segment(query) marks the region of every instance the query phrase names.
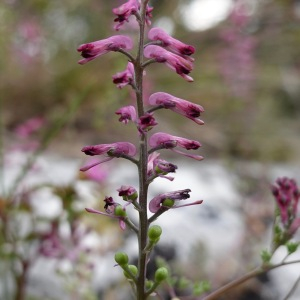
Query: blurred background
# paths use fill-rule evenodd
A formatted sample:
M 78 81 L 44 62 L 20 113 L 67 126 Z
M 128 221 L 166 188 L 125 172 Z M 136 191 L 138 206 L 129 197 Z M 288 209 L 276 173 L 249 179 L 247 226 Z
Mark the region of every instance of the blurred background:
M 125 2 L 120 0 L 103 1 L 99 0 L 2 0 L 0 4 L 0 94 L 1 162 L 6 168 L 1 167 L 0 210 L 1 224 L 0 249 L 1 300 L 47 299 L 100 299 L 127 300 L 128 292 L 127 284 L 121 285 L 122 294 L 115 288 L 121 278 L 106 270 L 112 267 L 114 252 L 121 247 L 135 253 L 131 236 L 121 235 L 116 223 L 107 218 L 93 217 L 84 212 L 84 207 L 104 208 L 100 200 L 123 184 L 136 184 L 136 171 L 114 161 L 93 173 L 77 174 L 85 158 L 80 150 L 84 145 L 126 141 L 137 142 L 133 126 L 123 126 L 114 111 L 134 101 L 129 87 L 119 90 L 112 82 L 112 75 L 125 69 L 127 62 L 119 53 L 109 53 L 83 66 L 77 63 L 80 57 L 76 49 L 81 44 L 106 38 L 114 34 L 112 9 Z M 287 174 L 299 179 L 300 127 L 300 0 L 150 0 L 154 7 L 152 25 L 161 27 L 174 37 L 196 47 L 193 83 L 188 83 L 162 64 L 152 64 L 146 69 L 145 86 L 145 103 L 150 94 L 160 91 L 200 104 L 206 109 L 201 118 L 205 121 L 205 126 L 198 126 L 191 121 L 167 111 L 158 111 L 156 115 L 159 125 L 152 130 L 160 131 L 201 141 L 200 154 L 206 158 L 197 168 L 192 162 L 172 156 L 179 168 L 175 185 L 184 188 L 190 187 L 198 198 L 198 191 L 205 200 L 202 210 L 193 210 L 188 216 L 199 233 L 197 241 L 186 233 L 194 231 L 182 215 L 174 215 L 173 222 L 160 220 L 171 238 L 166 251 L 178 264 L 174 270 L 187 270 L 190 278 L 209 278 L 217 287 L 240 274 L 242 260 L 245 268 L 259 261 L 257 245 L 267 245 L 266 238 L 270 241 L 270 227 L 274 210 L 274 204 L 269 190 L 271 180 Z M 265 277 L 238 290 L 231 299 L 283 299 L 274 294 L 274 285 L 261 293 L 260 286 L 271 279 Z M 136 29 L 130 21 L 118 32 L 136 38 Z M 150 191 L 153 196 L 170 187 L 163 181 Z M 180 229 L 174 236 L 175 220 L 182 220 Z M 182 237 L 186 238 L 185 247 L 181 247 Z

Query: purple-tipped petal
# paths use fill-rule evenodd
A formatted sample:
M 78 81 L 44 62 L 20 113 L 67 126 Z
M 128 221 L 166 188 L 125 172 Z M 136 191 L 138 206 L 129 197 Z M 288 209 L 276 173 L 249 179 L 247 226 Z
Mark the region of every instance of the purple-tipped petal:
M 161 207 L 162 207 L 162 203 L 167 199 L 176 200 L 184 200 L 189 198 L 190 197 L 189 193 L 192 191 L 190 189 L 186 189 L 184 190 L 179 190 L 177 191 L 160 194 L 152 199 L 149 203 L 149 208 L 150 212 L 154 213 L 158 212 Z
M 150 96 L 148 101 L 150 105 L 160 105 L 165 108 L 169 109 L 190 119 L 200 125 L 202 125 L 205 123 L 199 118 L 200 114 L 204 112 L 204 108 L 201 105 L 195 104 L 186 100 L 178 98 L 174 96 L 167 93 L 162 92 L 158 92 L 156 93 L 155 93 Z
M 125 124 L 126 124 L 130 121 L 131 121 L 135 122 L 137 117 L 136 115 L 136 111 L 134 107 L 134 106 L 129 105 L 131 106 L 126 106 L 121 108 L 117 111 L 116 112 L 117 115 L 120 115 L 119 121 Z
M 117 85 L 117 87 L 121 89 L 125 86 L 134 84 L 134 67 L 132 63 L 130 62 L 129 61 L 125 70 L 114 75 L 113 76 L 113 83 Z
M 106 39 L 100 40 L 93 42 L 85 44 L 80 45 L 77 49 L 78 52 L 81 52 L 81 56 L 85 59 L 80 60 L 78 63 L 80 64 L 84 64 L 94 59 L 111 51 L 117 51 L 121 49 L 128 50 L 132 49 L 133 47 L 133 43 L 131 38 L 127 36 L 121 35 L 116 35 L 110 37 Z
M 188 60 L 193 61 L 193 59 L 189 57 L 190 55 L 194 54 L 195 50 L 193 46 L 185 44 L 169 35 L 163 30 L 160 28 L 152 28 L 148 33 L 148 38 L 153 41 L 159 41 L 161 42 L 161 46 L 174 53 L 183 57 Z
M 162 63 L 164 63 L 182 77 L 189 82 L 193 82 L 193 78 L 187 75 L 192 71 L 193 67 L 193 63 L 184 58 L 178 55 L 168 51 L 161 47 L 154 45 L 149 45 L 144 49 L 144 53 L 145 57 L 153 59 L 157 62 Z

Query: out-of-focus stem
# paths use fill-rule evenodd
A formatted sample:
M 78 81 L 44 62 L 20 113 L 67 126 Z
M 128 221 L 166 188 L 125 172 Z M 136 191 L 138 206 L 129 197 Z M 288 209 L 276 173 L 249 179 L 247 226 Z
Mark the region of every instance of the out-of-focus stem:
M 236 279 L 213 292 L 201 299 L 204 300 L 212 300 L 216 299 L 225 293 L 243 283 L 250 279 L 255 277 L 259 275 L 274 269 L 280 267 L 296 263 L 300 263 L 300 260 L 295 260 L 297 261 L 282 262 L 278 264 L 274 265 L 265 265 L 261 267 L 255 269 L 246 274 L 241 277 Z

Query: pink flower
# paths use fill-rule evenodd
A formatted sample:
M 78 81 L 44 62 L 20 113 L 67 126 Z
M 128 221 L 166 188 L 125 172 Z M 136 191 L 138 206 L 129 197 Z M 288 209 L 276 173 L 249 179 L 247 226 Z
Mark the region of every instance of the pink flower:
M 80 170 L 83 171 L 89 170 L 91 168 L 104 162 L 111 160 L 115 157 L 128 156 L 134 156 L 136 153 L 136 147 L 132 144 L 128 142 L 115 142 L 117 143 L 108 144 L 104 144 L 88 146 L 83 147 L 81 151 L 90 156 L 106 154 L 108 155 L 108 157 L 102 160 L 95 163 L 93 163 L 81 168 Z
M 128 0 L 127 2 L 122 5 L 118 7 L 113 9 L 113 13 L 118 17 L 113 21 L 120 23 L 116 25 L 115 24 L 114 29 L 118 31 L 124 23 L 130 21 L 128 20 L 131 15 L 136 15 L 137 18 L 141 18 L 139 17 L 140 1 L 138 0 Z M 151 21 L 153 8 L 148 5 L 146 7 L 146 11 L 145 20 L 146 24 L 150 26 L 151 25 Z
M 130 62 L 129 61 L 125 70 L 114 75 L 113 76 L 113 83 L 117 85 L 118 88 L 122 89 L 124 86 L 129 85 L 133 85 L 134 83 L 134 65 Z
M 131 121 L 135 122 L 137 117 L 136 116 L 136 111 L 134 107 L 135 106 L 126 106 L 121 108 L 115 113 L 118 115 L 120 115 L 119 121 L 125 123 L 123 124 L 127 124 L 130 120 Z
M 145 113 L 144 115 L 139 118 L 138 124 L 138 128 L 140 133 L 143 133 L 150 130 L 156 125 L 158 124 L 153 116 L 153 113 Z
M 192 203 L 187 204 L 183 205 L 178 205 L 174 206 L 176 200 L 185 200 L 189 198 L 190 198 L 189 192 L 192 190 L 188 189 L 184 189 L 186 190 L 180 190 L 166 193 L 160 194 L 152 199 L 149 203 L 149 208 L 150 212 L 155 213 L 159 212 L 162 209 L 167 210 L 171 208 L 175 208 L 194 205 L 200 204 L 204 201 L 203 200 L 199 200 Z
M 132 15 L 138 14 L 137 13 L 139 9 L 139 4 L 138 0 L 128 0 L 127 2 L 116 8 L 112 9 L 113 13 L 117 16 L 117 18 L 113 20 L 116 22 L 120 22 L 118 24 L 114 26 L 114 29 L 118 31 L 125 22 L 125 21 L 128 22 L 129 17 Z
M 126 228 L 125 217 L 120 215 L 117 215 L 115 214 L 116 210 L 117 207 L 121 207 L 122 206 L 118 203 L 114 201 L 112 197 L 105 197 L 104 201 L 105 203 L 104 210 L 105 208 L 106 213 L 96 210 L 92 208 L 85 208 L 86 211 L 90 213 L 100 214 L 101 215 L 106 216 L 120 220 L 119 221 L 119 225 L 122 230 L 125 230 Z M 124 215 L 126 210 L 124 206 L 123 207 Z
M 160 105 L 164 108 L 165 108 L 169 109 L 186 117 L 192 120 L 198 124 L 203 126 L 204 122 L 200 119 L 199 118 L 201 113 L 204 112 L 204 108 L 201 106 L 188 101 L 183 99 L 177 98 L 169 94 L 162 92 L 158 92 L 151 95 L 148 101 L 150 105 Z
M 81 52 L 81 56 L 85 59 L 80 60 L 78 63 L 80 64 L 84 64 L 98 57 L 111 51 L 118 51 L 121 49 L 129 50 L 133 48 L 133 43 L 130 37 L 122 35 L 116 35 L 110 37 L 106 39 L 101 40 L 85 44 L 80 45 L 76 51 Z
M 194 60 L 188 56 L 192 55 L 195 51 L 195 47 L 185 44 L 178 40 L 168 35 L 165 31 L 160 28 L 152 28 L 148 33 L 148 38 L 153 41 L 159 41 L 161 42 L 161 46 L 174 53 L 178 55 L 182 56 L 188 60 L 192 61 Z
M 169 149 L 175 152 L 194 159 L 198 160 L 202 160 L 203 158 L 202 156 L 196 155 L 192 155 L 173 149 L 174 148 L 178 146 L 187 150 L 191 150 L 191 149 L 195 150 L 202 146 L 201 145 L 198 141 L 191 140 L 184 138 L 171 135 L 166 133 L 160 132 L 154 134 L 150 137 L 149 142 L 150 146 L 158 149 Z
M 294 179 L 290 179 L 286 177 L 276 179 L 276 185 L 272 185 L 272 192 L 274 196 L 278 206 L 280 212 L 281 220 L 284 226 L 289 227 L 294 220 L 297 220 L 298 204 L 300 196 L 300 192 L 296 183 Z M 294 225 L 295 228 L 299 222 L 298 220 Z
M 188 74 L 192 71 L 193 67 L 193 63 L 180 56 L 170 52 L 161 47 L 154 45 L 149 45 L 144 49 L 144 53 L 145 57 L 154 59 L 155 61 L 160 63 L 164 63 L 182 77 L 189 82 L 193 82 L 193 78 L 187 75 Z
M 117 191 L 119 192 L 119 196 L 123 197 L 123 200 L 126 201 L 132 201 L 136 200 L 138 196 L 137 192 L 135 188 L 131 186 L 121 186 Z
M 93 168 L 90 169 L 86 171 L 84 176 L 90 180 L 100 183 L 105 181 L 107 179 L 108 175 L 108 171 L 107 169 L 103 169 L 103 167 L 98 165 L 97 167 Z M 88 164 L 91 165 L 92 163 L 92 165 L 98 162 L 98 160 L 93 158 L 93 159 L 90 160 Z
M 151 25 L 151 21 L 152 15 L 153 7 L 149 7 L 149 6 L 147 3 L 146 9 L 146 13 L 145 18 L 146 16 L 145 20 L 147 25 L 149 26 Z
M 39 117 L 35 117 L 35 118 L 28 119 L 27 121 L 20 125 L 15 129 L 15 133 L 20 137 L 24 138 L 28 138 L 31 135 L 35 133 L 45 124 L 45 120 L 43 118 Z
M 171 173 L 175 173 L 177 166 L 164 160 L 158 158 L 160 154 L 156 152 L 154 152 L 149 155 L 148 160 L 147 169 L 147 173 L 148 177 L 157 177 L 157 176 L 168 179 L 168 180 L 172 181 L 174 178 L 170 176 L 165 176 L 166 174 Z

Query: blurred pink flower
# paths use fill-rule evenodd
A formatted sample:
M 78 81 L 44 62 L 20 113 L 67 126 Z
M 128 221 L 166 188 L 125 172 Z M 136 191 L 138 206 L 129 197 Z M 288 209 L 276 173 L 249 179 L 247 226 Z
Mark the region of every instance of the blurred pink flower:
M 87 178 L 91 180 L 100 183 L 104 183 L 107 178 L 109 173 L 107 169 L 103 168 L 103 166 L 98 164 L 98 165 L 95 166 L 97 167 L 91 168 L 84 173 Z M 92 160 L 88 161 L 88 165 L 92 165 L 96 163 L 96 165 L 99 161 L 95 159 L 90 159 Z
M 45 121 L 43 118 L 39 117 L 34 117 L 36 118 L 32 118 L 26 121 L 17 127 L 16 127 L 15 131 L 16 135 L 23 138 L 27 138 L 38 131 L 45 123 Z
M 300 196 L 300 192 L 296 182 L 294 179 L 290 179 L 286 177 L 276 179 L 276 184 L 272 186 L 272 192 L 275 198 L 278 207 L 280 212 L 281 221 L 284 226 L 289 227 L 294 222 L 295 222 L 292 226 L 296 228 L 299 221 L 297 221 L 298 213 L 298 205 Z M 294 232 L 295 228 L 293 228 Z

